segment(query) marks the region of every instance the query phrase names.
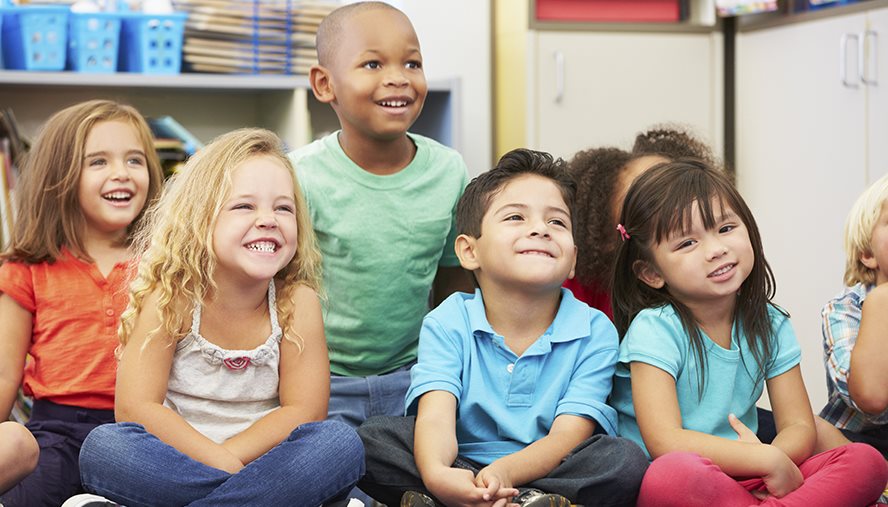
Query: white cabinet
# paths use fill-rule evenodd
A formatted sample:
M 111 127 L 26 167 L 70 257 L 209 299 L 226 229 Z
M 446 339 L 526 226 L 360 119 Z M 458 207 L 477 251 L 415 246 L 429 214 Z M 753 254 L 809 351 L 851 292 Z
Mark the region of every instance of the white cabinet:
M 802 370 L 815 412 L 823 406 L 827 398 L 822 359 L 820 310 L 825 303 L 842 289 L 844 267 L 843 234 L 844 220 L 852 204 L 868 183 L 888 170 L 888 101 L 884 88 L 888 83 L 888 75 L 878 76 L 879 69 L 888 69 L 888 8 L 744 32 L 737 36 L 737 95 L 736 110 L 737 152 L 736 163 L 739 187 L 755 215 L 762 234 L 765 251 L 777 279 L 776 302 L 789 311 L 802 348 Z M 878 85 L 866 83 L 886 79 Z
M 722 36 L 707 29 L 663 33 L 651 32 L 624 32 L 530 31 L 528 46 L 528 84 L 527 139 L 530 146 L 567 158 L 579 150 L 606 145 L 628 146 L 637 132 L 657 123 L 676 122 L 689 125 L 705 140 L 713 145 L 716 153 L 721 153 L 723 108 L 722 89 Z
M 279 134 L 290 147 L 302 146 L 318 135 L 338 128 L 338 122 L 331 108 L 314 100 L 305 77 L 245 75 L 184 74 L 169 76 L 120 73 L 112 74 L 88 74 L 72 72 L 56 72 L 0 71 L 0 106 L 12 108 L 26 135 L 33 136 L 39 127 L 54 112 L 80 101 L 98 98 L 110 99 L 133 105 L 145 116 L 171 115 L 205 142 L 221 134 L 237 128 L 254 126 L 267 128 Z M 458 106 L 460 80 L 441 80 L 429 82 L 429 92 L 423 112 L 411 131 L 426 135 L 458 149 L 457 122 L 452 118 Z

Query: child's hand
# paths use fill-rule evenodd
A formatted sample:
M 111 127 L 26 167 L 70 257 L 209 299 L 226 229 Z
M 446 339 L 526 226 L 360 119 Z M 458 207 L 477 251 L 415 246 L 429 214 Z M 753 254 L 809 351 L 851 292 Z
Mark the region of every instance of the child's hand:
M 511 478 L 506 471 L 498 469 L 494 463 L 486 467 L 479 471 L 474 480 L 475 485 L 485 489 L 483 500 L 497 502 L 500 500 L 507 500 L 517 495 L 519 491 L 513 487 Z
M 769 468 L 770 472 L 764 475 L 762 479 L 769 494 L 775 497 L 780 498 L 795 490 L 803 484 L 804 479 L 800 470 L 784 452 L 773 446 L 767 445 L 766 447 L 772 450 L 772 462 Z
M 463 507 L 485 505 L 492 506 L 493 502 L 484 500 L 486 489 L 476 486 L 474 474 L 470 470 L 448 467 L 442 467 L 429 474 L 434 479 L 425 481 L 429 491 L 443 503 L 448 506 Z
M 729 414 L 728 419 L 733 430 L 737 433 L 739 441 L 749 443 L 761 444 L 761 442 L 755 433 L 754 433 L 733 414 Z

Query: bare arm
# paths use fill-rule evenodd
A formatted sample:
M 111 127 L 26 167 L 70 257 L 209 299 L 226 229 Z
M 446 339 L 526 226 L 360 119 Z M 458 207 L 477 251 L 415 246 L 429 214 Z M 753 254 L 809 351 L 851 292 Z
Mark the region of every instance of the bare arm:
M 848 383 L 849 394 L 856 405 L 865 412 L 878 415 L 888 409 L 888 349 L 888 284 L 882 284 L 870 291 L 863 303 L 859 332 L 851 354 Z
M 674 379 L 668 372 L 648 364 L 633 361 L 630 366 L 633 400 L 637 421 L 645 444 L 653 459 L 674 450 L 696 453 L 709 459 L 731 477 L 760 477 L 764 479 L 769 491 L 779 497 L 795 489 L 801 484 L 802 478 L 798 469 L 786 454 L 775 446 L 741 440 L 735 441 L 683 428 Z
M 520 486 L 546 476 L 559 465 L 564 457 L 574 448 L 592 435 L 596 425 L 594 421 L 578 416 L 565 414 L 556 417 L 548 434 L 520 451 L 498 459 L 479 472 L 476 482 L 479 486 L 487 486 L 487 473 L 500 478 L 500 484 L 505 487 Z
M 451 393 L 444 391 L 430 391 L 419 398 L 414 439 L 414 453 L 417 467 L 425 485 L 432 494 L 449 506 L 486 504 L 484 496 L 488 490 L 474 485 L 474 475 L 471 471 L 451 467 L 457 456 L 458 450 L 456 435 L 456 399 Z
M 225 448 L 206 437 L 185 421 L 182 417 L 163 405 L 167 389 L 175 345 L 169 337 L 158 331 L 149 341 L 147 334 L 161 325 L 156 306 L 157 297 L 151 294 L 146 300 L 143 309 L 137 318 L 130 341 L 124 347 L 118 370 L 115 397 L 115 417 L 118 422 L 135 422 L 143 425 L 148 431 L 184 454 L 202 463 L 234 474 L 243 467 L 243 463 Z
M 777 435 L 771 445 L 779 448 L 798 465 L 811 456 L 816 440 L 816 433 L 813 414 L 801 374 L 799 365 L 767 381 L 768 392 L 774 414 L 777 431 Z
M 321 307 L 316 293 L 304 285 L 296 291 L 294 305 L 300 312 L 300 316 L 294 324 L 299 327 L 290 331 L 291 336 L 300 336 L 304 345 L 301 353 L 294 343 L 284 337 L 281 342 L 280 376 L 279 393 L 281 406 L 259 420 L 242 432 L 222 444 L 244 464 L 251 462 L 287 438 L 296 427 L 304 423 L 326 419 L 329 396 L 329 362 L 324 334 Z
M 439 266 L 433 283 L 432 294 L 432 306 L 436 307 L 448 297 L 455 292 L 465 292 L 470 293 L 474 292 L 474 288 L 471 273 L 459 266 L 449 267 Z
M 26 355 L 30 345 L 32 329 L 32 314 L 6 294 L 0 292 L 0 323 L 2 323 L 2 335 L 0 335 L 0 420 L 8 419 L 16 398 L 22 378 Z

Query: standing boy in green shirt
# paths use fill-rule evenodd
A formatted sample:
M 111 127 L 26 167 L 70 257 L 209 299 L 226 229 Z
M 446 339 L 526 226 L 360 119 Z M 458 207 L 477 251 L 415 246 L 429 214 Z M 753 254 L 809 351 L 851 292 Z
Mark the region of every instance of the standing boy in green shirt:
M 398 9 L 381 2 L 363 2 L 344 6 L 332 12 L 319 26 L 317 40 L 319 63 L 311 69 L 310 81 L 317 100 L 332 105 L 342 129 L 290 154 L 307 201 L 324 258 L 324 286 L 328 300 L 325 323 L 332 370 L 329 415 L 356 426 L 371 415 L 403 415 L 410 366 L 415 362 L 419 330 L 431 298 L 435 305 L 456 290 L 471 290 L 471 282 L 454 255 L 454 208 L 468 180 L 466 166 L 458 153 L 432 140 L 407 132 L 421 111 L 427 91 L 419 42 L 409 19 Z

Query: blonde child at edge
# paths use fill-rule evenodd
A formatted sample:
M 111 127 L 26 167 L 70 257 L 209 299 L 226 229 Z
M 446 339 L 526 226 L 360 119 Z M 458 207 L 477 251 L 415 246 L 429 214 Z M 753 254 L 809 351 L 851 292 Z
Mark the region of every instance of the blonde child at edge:
M 427 90 L 419 41 L 411 23 L 402 12 L 383 2 L 362 2 L 340 7 L 325 18 L 317 31 L 318 65 L 311 69 L 310 82 L 317 100 L 331 105 L 339 120 L 341 130 L 290 153 L 308 204 L 324 262 L 324 285 L 329 302 L 324 315 L 332 372 L 329 416 L 355 426 L 372 415 L 403 415 L 410 366 L 415 362 L 420 325 L 432 302 L 433 307 L 456 290 L 471 290 L 471 279 L 460 267 L 453 250 L 455 205 L 468 180 L 465 164 L 457 152 L 425 137 L 407 132 L 422 110 Z
M 850 507 L 868 505 L 877 499 L 888 476 L 885 460 L 871 447 L 856 443 L 812 456 L 816 438 L 814 420 L 800 372 L 800 349 L 786 313 L 771 303 L 776 283 L 764 255 L 756 222 L 745 202 L 725 175 L 701 161 L 691 159 L 660 165 L 645 172 L 631 185 L 624 202 L 618 228 L 623 241 L 618 252 L 613 285 L 615 323 L 622 339 L 611 404 L 619 411 L 620 434 L 639 443 L 654 460 L 643 479 L 638 506 L 709 506 L 790 505 Z M 762 444 L 756 436 L 757 419 L 755 405 L 766 383 L 778 431 L 772 443 Z
M 616 437 L 615 410 L 605 403 L 610 392 L 618 350 L 616 331 L 606 316 L 574 298 L 561 284 L 573 274 L 576 258 L 572 223 L 576 186 L 561 161 L 544 152 L 519 149 L 506 153 L 493 169 L 470 182 L 458 206 L 458 236 L 455 248 L 463 266 L 474 274 L 478 287 L 472 294 L 456 293 L 426 316 L 421 334 L 419 361 L 412 371 L 407 399 L 409 417 L 375 417 L 358 428 L 367 450 L 367 474 L 358 485 L 388 505 L 419 506 L 448 505 L 501 506 L 512 502 L 527 507 L 567 507 L 571 502 L 584 505 L 633 506 L 647 462 L 637 444 Z
M 317 292 L 320 287 L 320 258 L 303 198 L 277 137 L 264 129 L 242 129 L 219 137 L 189 160 L 185 167 L 169 184 L 138 237 L 139 269 L 120 331 L 121 348 L 115 414 L 119 423 L 100 426 L 89 435 L 80 454 L 84 488 L 130 507 L 154 505 L 305 505 L 316 506 L 347 493 L 363 472 L 363 448 L 353 429 L 339 422 L 325 421 L 329 384 L 327 355 Z
M 144 207 L 158 196 L 163 178 L 148 125 L 134 108 L 109 101 L 97 100 L 75 104 L 53 115 L 43 127 L 22 166 L 17 192 L 18 210 L 11 246 L 0 256 L 0 378 L 0 418 L 8 418 L 20 385 L 35 399 L 28 427 L 41 448 L 36 470 L 11 489 L 0 494 L 0 503 L 6 506 L 56 507 L 69 497 L 81 491 L 78 458 L 81 443 L 95 426 L 113 421 L 116 334 L 120 316 L 126 305 L 125 287 L 129 279 L 131 230 L 140 222 Z M 37 457 L 31 445 L 19 455 L 5 456 L 0 468 L 32 467 Z

